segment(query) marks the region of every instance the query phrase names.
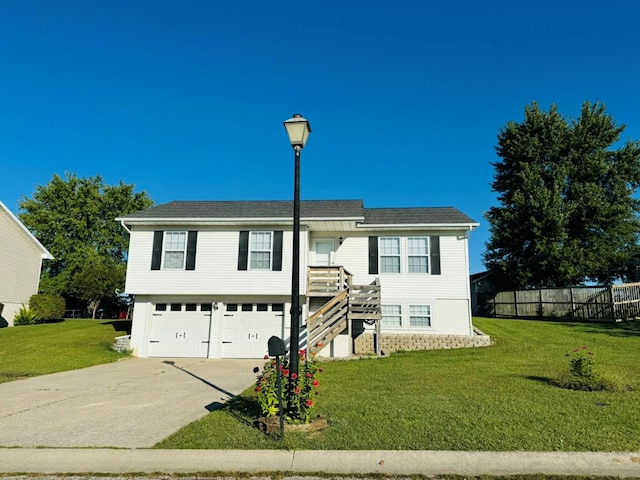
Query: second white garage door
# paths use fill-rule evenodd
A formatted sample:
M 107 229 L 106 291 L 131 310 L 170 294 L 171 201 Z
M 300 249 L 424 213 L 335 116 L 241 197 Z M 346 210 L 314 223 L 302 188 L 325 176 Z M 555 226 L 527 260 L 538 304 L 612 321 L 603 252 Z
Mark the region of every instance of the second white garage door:
M 222 325 L 221 356 L 225 358 L 263 358 L 268 352 L 268 339 L 274 335 L 282 338 L 283 330 L 284 308 L 283 304 L 226 304 Z

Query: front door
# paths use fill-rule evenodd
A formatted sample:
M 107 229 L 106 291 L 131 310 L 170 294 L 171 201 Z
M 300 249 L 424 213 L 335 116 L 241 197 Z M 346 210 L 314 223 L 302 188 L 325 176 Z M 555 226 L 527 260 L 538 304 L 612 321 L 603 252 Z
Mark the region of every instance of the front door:
M 315 251 L 315 257 L 314 266 L 330 266 L 332 263 L 331 255 L 333 250 L 333 246 L 334 244 L 332 239 L 319 239 L 314 241 Z

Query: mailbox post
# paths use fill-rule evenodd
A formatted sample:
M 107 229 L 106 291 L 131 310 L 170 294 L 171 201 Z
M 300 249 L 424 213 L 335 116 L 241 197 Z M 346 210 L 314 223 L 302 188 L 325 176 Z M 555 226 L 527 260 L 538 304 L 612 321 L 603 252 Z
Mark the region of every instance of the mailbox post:
M 276 361 L 277 386 L 278 392 L 279 415 L 280 425 L 280 441 L 284 440 L 284 418 L 281 375 L 282 375 L 280 367 L 280 356 L 285 356 L 286 352 L 283 340 L 276 336 L 271 336 L 268 341 L 268 353 L 270 357 L 275 357 Z

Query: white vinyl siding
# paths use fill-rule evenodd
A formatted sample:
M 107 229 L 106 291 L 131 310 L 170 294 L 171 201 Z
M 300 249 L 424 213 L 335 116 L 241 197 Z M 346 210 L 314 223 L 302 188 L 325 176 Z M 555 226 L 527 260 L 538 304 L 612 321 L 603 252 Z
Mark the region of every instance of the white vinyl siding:
M 184 269 L 186 254 L 186 239 L 187 233 L 183 231 L 180 232 L 170 231 L 164 233 L 163 264 L 163 269 Z
M 250 259 L 249 268 L 252 270 L 271 270 L 272 248 L 272 232 L 251 232 L 249 250 Z
M 214 293 L 224 295 L 280 295 L 291 296 L 292 232 L 284 230 L 283 236 L 282 271 L 264 270 L 256 270 L 244 271 L 238 270 L 238 230 L 219 228 L 208 228 L 203 226 L 198 228 L 198 268 L 194 271 L 175 269 L 154 271 L 149 269 L 152 252 L 154 227 L 133 227 L 130 240 L 126 287 L 126 293 L 142 295 L 206 295 Z M 300 292 L 302 296 L 306 291 L 306 273 L 308 251 L 307 232 L 301 230 L 300 253 Z

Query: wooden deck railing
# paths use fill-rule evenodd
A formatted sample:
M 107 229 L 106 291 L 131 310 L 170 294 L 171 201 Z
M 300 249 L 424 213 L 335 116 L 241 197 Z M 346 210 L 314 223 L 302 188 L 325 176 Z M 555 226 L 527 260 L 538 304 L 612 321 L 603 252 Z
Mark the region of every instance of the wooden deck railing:
M 349 292 L 346 290 L 334 297 L 310 317 L 307 322 L 307 341 L 308 347 L 311 353 L 316 353 L 323 348 L 318 345 L 327 344 L 348 327 L 347 320 L 347 314 L 349 306 Z
M 352 275 L 342 266 L 326 266 L 320 267 L 316 266 L 312 266 L 307 268 L 307 296 L 314 297 L 330 297 L 348 289 L 351 282 Z
M 350 320 L 358 319 L 373 321 L 381 319 L 381 291 L 379 279 L 376 279 L 372 284 L 366 285 L 351 285 L 349 292 L 349 307 L 348 316 Z
M 316 353 L 321 349 L 320 345 L 327 344 L 334 339 L 342 332 L 350 328 L 350 322 L 354 320 L 362 320 L 370 324 L 377 322 L 378 328 L 381 318 L 381 287 L 378 279 L 369 285 L 351 285 L 351 275 L 341 267 L 309 267 L 310 270 L 308 296 L 323 297 L 333 297 L 307 320 L 307 343 L 310 353 Z M 311 271 L 315 275 L 311 281 Z M 379 327 L 376 331 L 379 338 Z

